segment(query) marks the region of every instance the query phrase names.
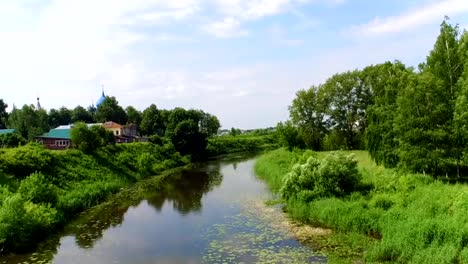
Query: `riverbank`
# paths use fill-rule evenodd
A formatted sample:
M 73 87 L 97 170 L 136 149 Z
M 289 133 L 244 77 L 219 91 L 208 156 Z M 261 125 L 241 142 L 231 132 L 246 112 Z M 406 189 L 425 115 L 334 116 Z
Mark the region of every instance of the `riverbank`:
M 307 202 L 294 199 L 285 202 L 285 208 L 289 215 L 297 221 L 317 227 L 331 228 L 333 232 L 326 236 L 312 236 L 311 241 L 314 247 L 328 254 L 330 263 L 382 262 L 395 263 L 468 263 L 468 202 L 468 186 L 459 184 L 453 185 L 434 180 L 427 176 L 400 172 L 375 165 L 366 152 L 356 150 L 355 155 L 358 162 L 358 170 L 362 176 L 360 188 L 347 196 L 322 198 Z M 276 192 L 281 188 L 283 176 L 287 174 L 295 163 L 303 163 L 313 152 L 291 152 L 281 149 L 266 154 L 259 158 L 255 166 L 256 173 L 267 182 L 270 188 Z M 324 158 L 328 153 L 317 153 L 318 158 Z
M 19 252 L 31 249 L 37 243 L 73 219 L 75 215 L 103 201 L 111 194 L 116 193 L 138 181 L 160 173 L 166 170 L 188 164 L 189 160 L 178 153 L 170 143 L 162 146 L 149 143 L 132 143 L 108 146 L 100 149 L 91 155 L 86 154 L 77 150 L 55 151 L 48 150 L 39 145 L 31 144 L 17 148 L 0 150 L 0 245 L 3 253 L 11 251 Z

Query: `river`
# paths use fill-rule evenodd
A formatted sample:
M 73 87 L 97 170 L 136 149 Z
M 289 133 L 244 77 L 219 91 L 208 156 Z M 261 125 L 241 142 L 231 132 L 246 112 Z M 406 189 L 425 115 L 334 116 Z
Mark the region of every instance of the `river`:
M 51 237 L 39 245 L 35 252 L 19 255 L 12 255 L 0 258 L 0 263 L 128 263 L 142 264 L 151 263 L 325 263 L 327 259 L 296 240 L 294 236 L 278 222 L 284 221 L 278 207 L 266 206 L 264 202 L 272 197 L 265 184 L 255 176 L 253 169 L 255 158 L 241 155 L 216 160 L 200 164 L 171 176 L 162 188 L 152 188 L 151 180 L 141 183 L 127 191 L 127 195 L 112 199 L 105 204 L 87 211 L 78 216 L 77 220 L 66 226 L 63 231 Z

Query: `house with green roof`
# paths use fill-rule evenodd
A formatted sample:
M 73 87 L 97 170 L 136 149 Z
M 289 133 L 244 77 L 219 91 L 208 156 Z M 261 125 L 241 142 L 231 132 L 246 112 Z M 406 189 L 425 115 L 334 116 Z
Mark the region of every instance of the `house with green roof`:
M 51 149 L 60 150 L 69 148 L 72 144 L 71 143 L 71 138 L 70 133 L 71 129 L 51 129 L 49 132 L 37 137 L 36 138 L 37 141 L 43 144 L 46 148 Z

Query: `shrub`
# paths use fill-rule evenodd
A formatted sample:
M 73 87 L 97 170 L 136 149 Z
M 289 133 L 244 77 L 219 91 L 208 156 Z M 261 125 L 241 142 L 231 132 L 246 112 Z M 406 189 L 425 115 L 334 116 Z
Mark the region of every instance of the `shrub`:
M 30 143 L 23 147 L 16 148 L 12 149 L 2 150 L 0 157 L 0 170 L 4 171 L 5 173 L 14 175 L 18 178 L 23 178 L 31 174 L 36 171 L 46 171 L 51 168 L 54 164 L 54 160 L 52 155 L 50 151 L 46 150 L 42 145 L 35 143 Z
M 56 187 L 48 182 L 45 177 L 42 173 L 34 173 L 25 179 L 26 180 L 21 181 L 18 191 L 25 199 L 30 201 L 34 203 L 42 203 L 55 204 L 57 199 L 57 192 Z
M 350 155 L 346 156 L 340 153 L 332 153 L 322 160 L 320 160 L 312 156 L 308 158 L 307 162 L 303 164 L 298 164 L 294 165 L 292 170 L 283 178 L 283 185 L 280 190 L 282 197 L 286 199 L 294 197 L 305 201 L 309 201 L 317 198 L 335 196 L 342 196 L 351 193 L 359 183 L 360 179 L 360 175 L 357 168 L 357 161 Z

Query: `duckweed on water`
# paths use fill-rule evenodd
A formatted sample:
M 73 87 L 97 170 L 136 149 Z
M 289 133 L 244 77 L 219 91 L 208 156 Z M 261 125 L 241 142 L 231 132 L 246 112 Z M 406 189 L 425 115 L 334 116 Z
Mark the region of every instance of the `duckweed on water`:
M 227 218 L 227 224 L 221 224 L 215 225 L 208 229 L 206 233 L 206 238 L 211 240 L 203 258 L 204 263 L 312 263 L 326 263 L 326 258 L 318 253 L 313 251 L 308 247 L 302 245 L 296 240 L 295 235 L 283 213 L 278 208 L 266 207 L 263 201 L 252 201 L 245 204 L 240 214 Z

